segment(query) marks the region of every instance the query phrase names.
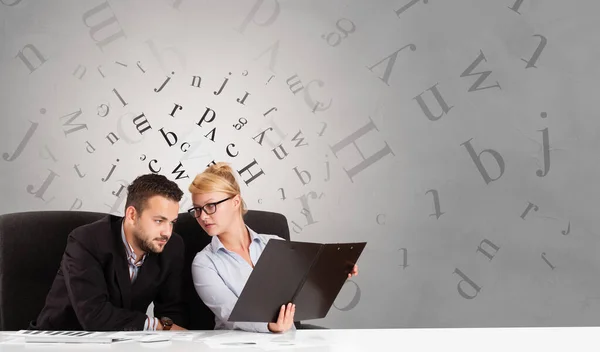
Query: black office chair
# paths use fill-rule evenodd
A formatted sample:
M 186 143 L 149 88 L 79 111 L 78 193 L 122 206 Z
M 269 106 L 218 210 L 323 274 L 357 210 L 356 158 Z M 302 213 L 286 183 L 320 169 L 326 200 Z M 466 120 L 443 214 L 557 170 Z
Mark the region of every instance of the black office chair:
M 70 211 L 39 211 L 0 215 L 0 330 L 13 330 L 28 329 L 30 320 L 35 320 L 43 307 L 48 293 L 58 270 L 66 244 L 69 233 L 75 228 L 98 220 L 107 215 L 101 213 Z
M 0 215 L 0 331 L 27 329 L 30 321 L 35 319 L 43 307 L 46 298 L 59 267 L 66 244 L 67 237 L 72 230 L 78 227 L 98 220 L 107 215 L 102 213 L 74 211 L 36 211 Z M 183 278 L 183 292 L 187 316 L 187 328 L 195 330 L 213 330 L 215 323 L 213 313 L 200 299 L 195 291 L 191 275 L 191 264 L 197 252 L 203 249 L 210 241 L 210 237 L 202 229 L 194 218 L 186 213 L 180 213 L 173 231 L 182 236 L 185 244 L 185 250 Z M 263 211 L 249 210 L 244 219 L 248 226 L 259 233 L 275 234 L 289 241 L 289 229 L 286 218 L 281 214 Z M 296 322 L 296 327 L 302 329 L 314 329 L 323 327 Z

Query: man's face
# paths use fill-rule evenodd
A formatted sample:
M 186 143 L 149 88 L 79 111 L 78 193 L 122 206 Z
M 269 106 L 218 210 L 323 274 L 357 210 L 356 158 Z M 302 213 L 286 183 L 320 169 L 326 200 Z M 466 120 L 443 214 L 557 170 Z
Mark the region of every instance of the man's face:
M 177 218 L 179 210 L 179 203 L 161 196 L 154 196 L 147 200 L 144 208 L 141 214 L 136 211 L 134 218 L 133 237 L 136 244 L 141 250 L 147 253 L 161 253 L 172 234 L 173 224 Z

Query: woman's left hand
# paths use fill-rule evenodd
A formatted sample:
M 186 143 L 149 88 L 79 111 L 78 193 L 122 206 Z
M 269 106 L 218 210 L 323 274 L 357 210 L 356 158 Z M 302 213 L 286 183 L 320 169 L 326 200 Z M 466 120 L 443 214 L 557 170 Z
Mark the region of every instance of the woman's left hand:
M 357 276 L 358 274 L 358 266 L 356 265 L 354 265 L 352 272 L 348 274 L 348 279 L 354 276 Z

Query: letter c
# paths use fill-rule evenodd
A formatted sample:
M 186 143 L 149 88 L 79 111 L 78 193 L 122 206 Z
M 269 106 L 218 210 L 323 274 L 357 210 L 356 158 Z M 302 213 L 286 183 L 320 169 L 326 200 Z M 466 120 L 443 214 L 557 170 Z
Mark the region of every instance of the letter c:
M 154 173 L 158 173 L 162 169 L 160 166 L 158 170 L 156 170 L 152 167 L 152 163 L 155 162 L 156 164 L 157 160 L 156 159 L 152 159 L 149 163 L 149 169 Z

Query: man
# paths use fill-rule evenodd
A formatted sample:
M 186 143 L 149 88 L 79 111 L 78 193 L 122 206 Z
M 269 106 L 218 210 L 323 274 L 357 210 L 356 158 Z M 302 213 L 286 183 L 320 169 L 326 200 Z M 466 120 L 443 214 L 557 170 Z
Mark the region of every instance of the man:
M 110 215 L 96 222 L 79 227 L 69 234 L 64 255 L 53 284 L 47 296 L 44 308 L 29 328 L 44 330 L 77 330 L 100 331 L 133 330 L 186 330 L 180 327 L 185 325 L 181 294 L 181 274 L 183 266 L 184 246 L 182 237 L 172 232 L 173 224 L 177 219 L 182 192 L 174 182 L 161 175 L 147 174 L 138 177 L 129 185 L 124 217 Z M 146 312 L 150 302 L 154 302 L 154 318 L 147 317 Z

